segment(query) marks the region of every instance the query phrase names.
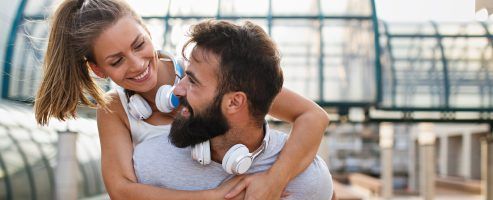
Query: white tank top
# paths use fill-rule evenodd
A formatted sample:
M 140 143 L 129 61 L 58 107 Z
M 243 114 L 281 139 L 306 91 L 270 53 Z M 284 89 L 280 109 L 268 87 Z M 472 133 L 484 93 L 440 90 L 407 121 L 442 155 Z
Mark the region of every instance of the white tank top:
M 122 87 L 116 86 L 116 90 L 119 95 L 122 105 L 125 111 L 129 121 L 130 129 L 133 145 L 134 147 L 142 142 L 150 139 L 164 134 L 168 135 L 171 127 L 171 125 L 160 125 L 156 126 L 148 123 L 142 120 L 134 118 L 129 114 L 128 107 L 128 100 Z

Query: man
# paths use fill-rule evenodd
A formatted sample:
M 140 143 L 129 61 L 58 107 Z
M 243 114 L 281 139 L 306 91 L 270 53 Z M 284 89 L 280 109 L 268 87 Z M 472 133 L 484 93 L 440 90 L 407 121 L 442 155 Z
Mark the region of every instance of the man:
M 181 98 L 183 107 L 178 114 L 172 125 L 169 138 L 159 137 L 136 147 L 134 151 L 135 171 L 139 182 L 178 190 L 204 190 L 214 188 L 245 170 L 247 174 L 265 171 L 273 164 L 287 139 L 287 135 L 269 128 L 264 119 L 274 98 L 282 88 L 283 78 L 280 66 L 280 56 L 274 44 L 265 32 L 258 26 L 248 22 L 241 26 L 222 21 L 206 21 L 193 27 L 190 39 L 184 49 L 189 45 L 195 45 L 189 58 L 190 64 L 186 71 L 186 75 L 176 87 L 174 93 Z M 333 191 L 331 176 L 325 163 L 318 156 L 307 169 L 289 183 L 285 191 L 286 199 L 330 199 Z M 256 155 L 251 166 L 243 167 L 238 160 L 230 161 L 222 160 L 236 154 L 229 151 L 238 144 L 245 144 L 247 153 L 252 151 Z M 201 165 L 190 156 L 191 149 L 187 147 L 210 141 L 210 157 L 212 161 L 209 165 Z M 242 166 L 238 168 L 225 167 L 233 165 Z

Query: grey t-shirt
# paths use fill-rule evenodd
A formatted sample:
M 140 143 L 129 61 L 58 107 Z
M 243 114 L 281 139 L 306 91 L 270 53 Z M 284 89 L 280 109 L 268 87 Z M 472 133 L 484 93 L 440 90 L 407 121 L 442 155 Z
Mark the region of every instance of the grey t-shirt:
M 224 181 L 229 179 L 233 176 L 225 172 L 220 164 L 213 161 L 208 166 L 203 166 L 191 158 L 191 148 L 178 148 L 171 144 L 168 138 L 168 132 L 162 135 L 142 142 L 135 147 L 133 156 L 135 173 L 140 183 L 152 185 L 171 189 L 186 190 L 199 190 L 212 189 L 218 186 Z M 329 200 L 332 196 L 333 188 L 332 177 L 324 161 L 317 156 L 308 168 L 289 183 L 286 190 L 289 194 L 285 199 Z M 276 130 L 268 129 L 270 137 L 267 147 L 254 161 L 247 174 L 265 171 L 270 168 L 275 161 L 287 139 L 287 135 Z

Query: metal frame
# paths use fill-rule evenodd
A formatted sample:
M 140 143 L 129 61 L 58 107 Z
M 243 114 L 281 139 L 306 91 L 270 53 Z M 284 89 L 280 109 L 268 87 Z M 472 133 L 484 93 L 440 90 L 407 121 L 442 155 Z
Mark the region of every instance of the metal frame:
M 3 158 L 1 150 L 0 152 L 0 166 L 2 169 L 2 170 L 4 173 L 5 186 L 6 194 L 5 198 L 8 200 L 13 199 L 12 190 L 12 184 L 11 182 L 9 173 L 5 163 L 5 161 Z
M 4 98 L 8 98 L 10 82 L 10 74 L 12 66 L 13 57 L 14 51 L 14 46 L 16 43 L 17 37 L 17 33 L 22 22 L 25 18 L 23 17 L 25 8 L 27 4 L 27 0 L 21 0 L 20 4 L 17 10 L 17 12 L 12 25 L 6 46 L 5 51 L 5 58 L 4 56 L 5 61 L 2 73 L 2 91 L 1 97 Z
M 369 16 L 352 14 L 344 15 L 325 15 L 321 9 L 321 0 L 314 1 L 318 6 L 318 13 L 313 15 L 298 15 L 294 16 L 282 15 L 273 15 L 272 0 L 268 0 L 268 10 L 266 15 L 244 15 L 232 16 L 221 13 L 222 0 L 218 0 L 218 6 L 215 15 L 170 15 L 172 0 L 168 0 L 168 8 L 164 16 L 144 16 L 144 20 L 158 19 L 164 21 L 164 43 L 169 42 L 170 28 L 170 20 L 177 19 L 188 20 L 212 18 L 229 20 L 248 19 L 259 19 L 267 21 L 267 32 L 272 35 L 272 28 L 275 20 L 295 20 L 299 19 L 316 21 L 320 22 L 318 28 L 320 36 L 318 61 L 318 95 L 317 104 L 326 107 L 334 107 L 344 110 L 353 107 L 375 108 L 381 110 L 390 110 L 406 112 L 421 111 L 454 112 L 464 111 L 479 112 L 493 112 L 493 86 L 487 82 L 491 78 L 486 74 L 487 81 L 480 82 L 480 94 L 489 96 L 489 102 L 487 107 L 459 107 L 450 105 L 451 89 L 451 81 L 455 80 L 450 75 L 450 63 L 460 61 L 446 58 L 446 48 L 441 40 L 448 38 L 486 38 L 493 47 L 492 36 L 488 31 L 488 24 L 481 23 L 487 34 L 469 34 L 465 33 L 453 34 L 440 34 L 439 29 L 440 24 L 431 23 L 434 33 L 415 33 L 409 34 L 403 33 L 395 34 L 390 31 L 388 23 L 378 21 L 375 0 L 369 0 L 370 12 Z M 371 23 L 373 30 L 373 40 L 374 62 L 375 96 L 373 100 L 365 102 L 325 101 L 324 84 L 327 80 L 324 75 L 326 61 L 324 49 L 326 45 L 323 41 L 324 20 L 352 20 L 367 21 Z M 397 90 L 404 82 L 398 78 L 398 69 L 395 63 L 406 61 L 418 65 L 422 62 L 426 62 L 426 58 L 402 58 L 394 57 L 393 53 L 396 48 L 403 48 L 392 44 L 391 41 L 402 39 L 415 39 L 416 43 L 406 47 L 410 49 L 421 48 L 419 42 L 424 39 L 434 39 L 437 43 L 437 52 L 441 59 L 440 63 L 444 66 L 441 72 L 433 71 L 433 73 L 441 73 L 441 78 L 422 82 L 429 84 L 432 95 L 440 97 L 438 106 L 424 107 L 408 106 L 406 102 L 403 106 L 397 104 L 397 96 L 402 94 Z M 32 100 L 21 97 L 9 97 L 9 74 L 12 69 L 13 51 L 19 27 L 23 21 L 44 19 L 46 16 L 24 16 L 24 11 L 28 0 L 23 0 L 19 6 L 17 14 L 9 36 L 9 42 L 7 43 L 2 88 L 2 97 L 25 102 L 32 102 Z M 391 105 L 385 104 L 386 91 L 383 82 L 383 75 L 387 72 L 383 69 L 392 69 L 387 77 L 392 78 L 391 85 L 387 86 L 391 88 Z M 382 60 L 386 56 L 390 56 L 390 64 L 384 68 Z M 434 81 L 441 80 L 442 91 L 434 86 Z M 409 93 L 416 89 L 415 86 L 409 85 L 404 90 Z M 468 82 L 461 77 L 461 83 L 474 85 L 474 82 Z M 412 95 L 405 96 L 405 101 L 409 101 Z M 387 38 L 386 44 L 381 43 L 383 37 Z M 480 97 L 482 101 L 486 97 Z M 465 63 L 469 60 L 464 58 Z M 484 70 L 489 72 L 489 68 Z M 381 27 L 384 31 L 380 32 Z
M 11 135 L 10 131 L 10 127 L 5 127 L 7 131 L 7 136 L 11 139 L 12 143 L 15 147 L 19 153 L 24 164 L 24 168 L 26 171 L 27 176 L 29 183 L 29 187 L 31 192 L 31 196 L 30 194 L 32 200 L 36 200 L 37 198 L 37 192 L 35 182 L 34 174 L 31 168 L 31 166 L 27 158 L 26 154 L 15 137 Z

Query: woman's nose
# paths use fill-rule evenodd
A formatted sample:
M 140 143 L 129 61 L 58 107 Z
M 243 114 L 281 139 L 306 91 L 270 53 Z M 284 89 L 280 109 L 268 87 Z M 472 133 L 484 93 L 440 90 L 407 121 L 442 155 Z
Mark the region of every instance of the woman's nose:
M 140 71 L 146 68 L 146 60 L 142 58 L 138 57 L 134 55 L 128 57 L 129 63 L 131 66 L 131 68 L 137 71 Z

